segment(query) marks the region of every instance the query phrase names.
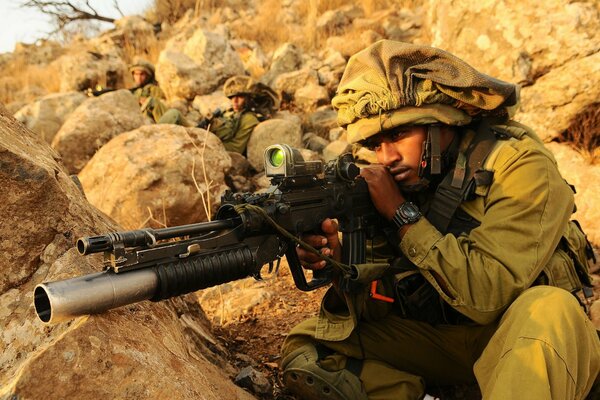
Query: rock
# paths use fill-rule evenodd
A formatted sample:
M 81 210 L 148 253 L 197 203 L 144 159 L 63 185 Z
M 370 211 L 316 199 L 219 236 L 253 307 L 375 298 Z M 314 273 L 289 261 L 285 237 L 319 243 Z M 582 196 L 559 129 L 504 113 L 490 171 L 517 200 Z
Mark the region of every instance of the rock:
M 351 151 L 351 146 L 344 140 L 336 140 L 329 143 L 322 151 L 324 160 L 328 161 L 336 158 L 342 154 Z
M 365 30 L 357 37 L 356 33 L 351 31 L 341 36 L 332 36 L 327 39 L 326 43 L 326 47 L 339 52 L 343 57 L 349 57 L 372 44 L 383 38 L 380 34 L 372 30 Z
M 51 143 L 55 135 L 71 112 L 77 108 L 88 97 L 80 92 L 71 92 L 67 93 L 58 93 L 45 96 L 32 103 L 25 106 L 15 113 L 15 117 L 31 130 L 39 134 L 46 142 Z
M 244 74 L 244 66 L 239 56 L 224 35 L 198 28 L 187 41 L 183 44 L 174 41 L 161 52 L 156 68 L 156 75 L 167 98 L 179 97 L 192 101 L 196 95 L 209 94 L 218 88 L 222 82 L 231 76 Z
M 196 96 L 193 101 L 192 106 L 194 109 L 198 110 L 201 115 L 207 117 L 212 115 L 216 110 L 225 111 L 231 107 L 231 103 L 230 99 L 225 96 L 221 90 L 216 91 L 207 95 Z
M 268 72 L 261 77 L 260 81 L 271 87 L 276 78 L 280 75 L 284 73 L 298 70 L 302 63 L 301 53 L 296 46 L 290 43 L 286 43 L 281 46 L 274 52 L 272 61 Z
M 232 162 L 232 166 L 230 170 L 230 174 L 235 175 L 250 176 L 252 168 L 246 157 L 239 153 L 235 152 L 228 152 Z
M 542 75 L 570 61 L 588 56 L 598 51 L 598 44 L 600 40 L 600 11 L 593 2 L 572 2 L 568 0 L 557 0 L 524 7 L 522 3 L 514 1 L 492 2 L 483 2 L 476 0 L 468 0 L 455 5 L 441 0 L 430 0 L 425 8 L 428 12 L 423 28 L 429 35 L 431 46 L 442 48 L 463 59 L 486 74 L 508 81 L 527 85 L 533 83 Z
M 345 132 L 344 128 L 340 127 L 334 127 L 336 128 L 331 128 L 328 133 L 328 137 L 329 141 L 333 141 L 337 140 L 341 138 L 341 136 L 345 134 Z
M 329 141 L 319 136 L 312 132 L 307 132 L 303 137 L 303 142 L 305 148 L 313 151 L 318 153 L 322 153 L 323 149 L 329 144 Z
M 599 329 L 600 331 L 600 301 L 597 300 L 591 305 L 590 310 L 591 318 L 592 322 L 598 331 Z
M 319 79 L 316 71 L 308 68 L 304 68 L 300 70 L 284 73 L 280 75 L 274 80 L 273 89 L 280 93 L 284 93 L 293 97 L 297 90 L 308 85 L 319 85 Z
M 218 138 L 205 130 L 174 125 L 149 125 L 117 136 L 99 150 L 79 174 L 86 195 L 90 202 L 125 227 L 131 229 L 147 226 L 159 227 L 189 224 L 210 220 L 208 214 L 214 215 L 222 194 L 227 188 L 224 182 L 224 176 L 231 167 L 231 159 Z M 208 204 L 208 213 L 204 208 Z
M 210 93 L 218 88 L 219 82 L 216 72 L 209 68 L 204 68 L 200 66 L 188 56 L 180 52 L 169 50 L 161 51 L 156 68 L 157 79 L 161 82 L 161 87 L 168 98 L 181 98 L 191 101 L 195 96 Z
M 183 52 L 204 68 L 210 68 L 215 71 L 219 80 L 223 81 L 230 76 L 244 74 L 244 67 L 240 57 L 229 42 L 226 36 L 222 34 L 201 29 L 198 29 L 192 36 L 185 45 Z
M 597 205 L 597 199 L 600 198 L 600 188 L 596 182 L 600 182 L 600 165 L 591 165 L 576 151 L 566 144 L 548 143 L 546 145 L 553 153 L 557 161 L 561 174 L 568 182 L 576 187 L 575 202 L 577 207 L 577 211 L 572 218 L 579 221 L 590 242 L 596 247 L 600 247 L 600 209 Z
M 234 381 L 238 386 L 246 388 L 250 390 L 251 392 L 259 394 L 265 394 L 269 393 L 271 389 L 271 385 L 267 379 L 263 374 L 252 367 L 249 366 L 242 369 L 236 377 Z
M 98 86 L 99 85 L 112 88 L 125 87 L 124 78 L 127 73 L 127 66 L 118 54 L 108 52 L 104 53 L 95 51 L 77 51 L 77 52 L 65 54 L 52 63 L 60 70 L 60 92 L 81 91 Z
M 331 129 L 338 128 L 337 119 L 337 114 L 330 105 L 328 105 L 319 108 L 313 112 L 308 115 L 306 123 L 306 130 L 312 130 L 316 132 L 319 136 L 323 137 L 327 137 Z
M 324 35 L 330 36 L 335 34 L 342 33 L 351 22 L 351 20 L 347 14 L 342 11 L 338 9 L 339 10 L 329 10 L 325 12 L 317 19 L 316 24 L 316 30 L 320 33 Z
M 521 92 L 521 107 L 515 117 L 519 121 L 533 128 L 540 137 L 546 141 L 555 138 L 568 129 L 573 122 L 586 107 L 597 102 L 600 97 L 600 51 L 595 54 L 570 61 L 560 67 L 554 69 L 538 79 L 535 85 L 523 88 Z M 573 79 L 578 76 L 586 79 Z
M 5 108 L 0 106 L 0 183 L 4 191 L 0 209 L 3 215 L 15 222 L 0 225 L 0 237 L 10 240 L 0 240 L 0 262 L 3 268 L 0 284 L 0 383 L 3 398 L 47 399 L 70 398 L 108 398 L 247 399 L 254 398 L 231 383 L 228 377 L 234 370 L 226 361 L 223 347 L 208 332 L 208 324 L 198 304 L 190 301 L 193 295 L 158 303 L 146 302 L 121 308 L 98 316 L 84 317 L 58 325 L 45 325 L 35 317 L 32 292 L 37 284 L 102 270 L 100 257 L 80 257 L 73 246 L 77 237 L 120 229 L 117 225 L 89 204 L 57 161 L 58 156 L 45 141 L 8 115 Z
M 64 164 L 70 174 L 76 174 L 82 169 L 95 152 L 116 135 L 136 128 L 146 123 L 138 104 L 134 96 L 127 90 L 119 90 L 104 94 L 98 97 L 90 98 L 82 103 L 76 110 L 71 113 L 52 141 L 52 146 L 61 156 Z
M 301 125 L 288 120 L 280 119 L 272 119 L 260 123 L 256 126 L 248 142 L 247 151 L 247 156 L 248 160 L 254 169 L 260 172 L 264 170 L 264 151 L 269 145 L 285 143 L 293 147 L 302 147 L 302 132 Z
M 329 95 L 327 88 L 314 84 L 309 84 L 301 88 L 296 91 L 294 97 L 294 103 L 301 108 L 308 111 L 313 110 L 330 102 Z
M 259 44 L 257 42 L 237 39 L 239 40 L 231 40 L 231 43 L 237 52 L 241 59 L 245 69 L 251 76 L 256 78 L 260 77 L 264 74 L 268 64 L 267 58 Z

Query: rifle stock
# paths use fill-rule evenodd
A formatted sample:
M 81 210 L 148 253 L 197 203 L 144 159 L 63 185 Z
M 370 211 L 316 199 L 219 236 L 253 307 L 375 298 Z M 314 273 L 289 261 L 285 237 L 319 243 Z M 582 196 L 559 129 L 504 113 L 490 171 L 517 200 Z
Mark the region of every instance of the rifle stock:
M 101 313 L 113 308 L 145 300 L 157 301 L 251 276 L 260 280 L 262 266 L 271 265 L 285 255 L 295 283 L 300 290 L 309 291 L 330 284 L 335 273 L 351 279 L 353 264 L 365 262 L 366 238 L 374 234 L 379 218 L 371 202 L 366 183 L 358 175 L 358 168 L 349 154 L 328 163 L 324 168 L 316 162 L 305 162 L 298 151 L 285 145 L 273 145 L 265 150 L 266 170 L 274 185 L 265 193 L 225 193 L 215 221 L 160 229 L 143 229 L 82 238 L 77 241 L 77 249 L 81 255 L 103 252 L 106 271 L 38 285 L 34 292 L 34 304 L 38 317 L 45 323 L 60 322 L 80 315 Z M 337 218 L 342 236 L 343 249 L 342 264 L 331 260 L 326 268 L 313 273 L 312 279 L 308 281 L 296 253 L 296 245 L 315 251 L 298 239 L 304 233 L 318 231 L 324 218 Z

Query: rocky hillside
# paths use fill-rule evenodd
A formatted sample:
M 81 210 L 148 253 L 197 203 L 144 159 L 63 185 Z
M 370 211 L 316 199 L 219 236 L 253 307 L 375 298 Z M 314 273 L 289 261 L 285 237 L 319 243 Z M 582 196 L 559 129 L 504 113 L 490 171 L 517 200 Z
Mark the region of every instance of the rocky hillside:
M 209 220 L 225 190 L 254 191 L 269 186 L 262 170 L 262 152 L 267 145 L 283 142 L 302 149 L 308 159 L 331 159 L 348 149 L 344 131 L 338 127 L 330 103 L 349 55 L 382 38 L 436 46 L 452 52 L 485 73 L 521 85 L 521 107 L 515 118 L 535 129 L 555 155 L 565 179 L 577 187 L 575 214 L 595 246 L 600 247 L 600 189 L 594 184 L 600 180 L 600 11 L 597 1 L 555 1 L 525 3 L 514 0 L 449 2 L 441 0 L 405 1 L 329 2 L 328 6 L 297 0 L 222 1 L 204 10 L 189 10 L 178 22 L 158 24 L 141 16 L 129 16 L 117 21 L 115 28 L 89 40 L 76 40 L 66 47 L 50 41 L 18 46 L 13 53 L 0 55 L 0 181 L 2 188 L 0 239 L 0 316 L 0 399 L 125 398 L 221 399 L 286 398 L 277 382 L 277 349 L 292 324 L 315 312 L 319 293 L 294 293 L 287 273 L 265 286 L 245 281 L 159 303 L 146 302 L 48 327 L 35 318 L 32 296 L 34 285 L 103 269 L 99 258 L 79 256 L 73 246 L 78 237 L 125 229 L 172 226 Z M 258 125 L 248 144 L 247 157 L 226 151 L 216 136 L 202 129 L 152 124 L 141 115 L 137 102 L 127 89 L 89 98 L 84 92 L 96 86 L 126 88 L 133 86 L 127 68 L 136 55 L 155 63 L 157 79 L 167 96 L 167 103 L 193 122 L 229 104 L 220 88 L 229 76 L 246 73 L 275 89 L 283 103 L 275 117 Z M 596 302 L 594 311 L 600 328 L 600 304 Z

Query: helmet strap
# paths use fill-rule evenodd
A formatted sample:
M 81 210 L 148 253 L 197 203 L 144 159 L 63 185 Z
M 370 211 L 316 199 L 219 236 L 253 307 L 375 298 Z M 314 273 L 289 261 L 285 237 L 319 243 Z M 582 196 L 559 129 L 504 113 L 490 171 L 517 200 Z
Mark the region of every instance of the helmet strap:
M 428 125 L 426 140 L 423 142 L 421 156 L 421 160 L 418 171 L 418 175 L 422 178 L 432 175 L 437 175 L 441 174 L 442 165 L 441 148 L 440 144 L 441 140 L 440 126 L 436 124 Z

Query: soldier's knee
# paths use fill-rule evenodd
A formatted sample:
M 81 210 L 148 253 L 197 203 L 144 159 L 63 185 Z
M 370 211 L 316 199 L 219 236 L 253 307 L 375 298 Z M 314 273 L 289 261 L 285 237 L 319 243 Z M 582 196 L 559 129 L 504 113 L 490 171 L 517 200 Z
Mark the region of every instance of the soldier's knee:
M 525 318 L 535 324 L 552 325 L 559 323 L 563 324 L 567 321 L 575 319 L 581 320 L 584 315 L 581 307 L 574 295 L 563 289 L 550 286 L 535 286 L 524 291 L 513 303 L 509 309 L 526 317 Z
M 335 400 L 366 400 L 367 396 L 361 381 L 356 374 L 346 369 L 341 369 L 337 371 L 329 371 L 322 368 L 319 362 L 319 353 L 317 349 L 318 345 L 305 341 L 301 344 L 301 337 L 297 336 L 286 342 L 284 346 L 281 365 L 283 372 L 283 381 L 286 387 L 293 393 L 303 399 L 312 400 L 328 399 Z

